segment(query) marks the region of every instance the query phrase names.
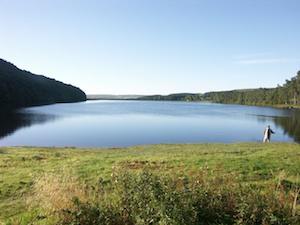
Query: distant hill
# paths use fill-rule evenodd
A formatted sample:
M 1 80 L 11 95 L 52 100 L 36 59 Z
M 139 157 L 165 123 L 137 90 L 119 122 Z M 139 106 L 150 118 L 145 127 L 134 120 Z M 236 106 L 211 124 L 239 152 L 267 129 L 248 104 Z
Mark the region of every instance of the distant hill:
M 143 95 L 116 95 L 100 94 L 95 94 L 93 95 L 87 95 L 87 99 L 90 100 L 133 100 L 143 97 Z
M 165 101 L 201 101 L 202 99 L 202 94 L 184 93 L 175 93 L 177 94 L 163 95 L 156 95 L 144 96 L 137 99 L 139 100 L 148 100 Z
M 86 100 L 86 96 L 84 92 L 78 88 L 68 84 L 65 84 L 59 81 L 40 75 L 36 75 L 24 70 L 19 69 L 14 65 L 0 58 L 0 107 L 13 108 L 42 105 L 48 104 L 59 103 L 77 102 Z

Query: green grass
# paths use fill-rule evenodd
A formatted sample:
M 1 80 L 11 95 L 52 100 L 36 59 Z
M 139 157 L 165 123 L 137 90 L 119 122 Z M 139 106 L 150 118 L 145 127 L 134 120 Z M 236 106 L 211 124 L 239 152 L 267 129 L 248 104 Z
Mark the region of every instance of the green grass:
M 127 148 L 103 149 L 50 148 L 10 147 L 0 149 L 0 224 L 12 219 L 15 221 L 30 215 L 35 208 L 28 209 L 28 199 L 32 194 L 32 188 L 35 180 L 44 174 L 54 173 L 55 174 L 71 174 L 79 179 L 82 183 L 89 184 L 94 184 L 101 177 L 105 180 L 111 179 L 111 174 L 116 168 L 125 171 L 137 171 L 146 167 L 158 174 L 181 173 L 191 177 L 199 171 L 205 169 L 212 174 L 216 172 L 225 174 L 234 173 L 244 182 L 265 186 L 274 181 L 284 174 L 284 179 L 286 183 L 299 184 L 300 162 L 300 145 L 296 144 L 280 143 L 265 144 L 253 143 L 242 143 L 240 144 L 221 144 L 161 145 L 139 146 Z

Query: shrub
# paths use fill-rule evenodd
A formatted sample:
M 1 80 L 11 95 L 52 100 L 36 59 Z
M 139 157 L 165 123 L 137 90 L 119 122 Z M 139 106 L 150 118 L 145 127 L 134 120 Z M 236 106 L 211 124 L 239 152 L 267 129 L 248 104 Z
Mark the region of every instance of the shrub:
M 264 188 L 257 185 L 251 185 L 240 182 L 236 176 L 230 174 L 224 175 L 210 175 L 205 171 L 201 171 L 192 178 L 182 176 L 155 174 L 146 169 L 139 172 L 116 172 L 109 183 L 100 182 L 92 187 L 76 185 L 81 188 L 77 191 L 71 190 L 67 182 L 57 182 L 57 178 L 51 177 L 55 182 L 66 186 L 62 188 L 56 188 L 61 194 L 51 195 L 50 201 L 52 210 L 59 218 L 60 224 L 89 225 L 158 225 L 214 225 L 218 224 L 229 225 L 295 225 L 300 223 L 299 215 L 293 214 L 295 198 L 292 190 L 287 190 L 282 186 L 275 184 Z M 53 198 L 60 199 L 60 195 L 69 201 L 60 201 L 65 206 L 54 204 Z M 40 188 L 41 193 L 50 190 Z M 69 194 L 62 194 L 65 190 Z M 43 193 L 36 196 L 45 196 Z

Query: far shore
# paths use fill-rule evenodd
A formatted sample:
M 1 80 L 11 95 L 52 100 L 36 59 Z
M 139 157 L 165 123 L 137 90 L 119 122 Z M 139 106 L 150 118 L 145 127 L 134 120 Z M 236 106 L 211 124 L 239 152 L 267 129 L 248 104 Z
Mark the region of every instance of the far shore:
M 120 100 L 129 101 L 133 100 L 138 101 L 162 101 L 181 102 L 186 102 L 205 103 L 225 104 L 227 103 L 221 103 L 208 101 L 198 101 L 170 100 L 157 100 L 139 99 L 139 97 L 145 97 L 141 95 L 132 95 L 132 97 L 128 97 L 127 95 L 97 95 L 95 96 L 87 95 L 87 101 L 106 100 Z M 298 110 L 300 109 L 300 105 L 286 104 L 273 105 L 267 104 L 240 104 L 228 103 L 230 105 L 252 106 L 263 107 L 269 107 L 281 109 L 289 109 L 294 110 L 292 109 Z

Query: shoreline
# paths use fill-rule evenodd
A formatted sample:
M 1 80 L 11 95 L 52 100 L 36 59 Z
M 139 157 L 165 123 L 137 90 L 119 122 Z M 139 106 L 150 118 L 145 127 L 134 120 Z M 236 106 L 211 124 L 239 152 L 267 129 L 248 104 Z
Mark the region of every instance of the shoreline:
M 286 105 L 282 104 L 278 105 L 271 105 L 265 104 L 267 105 L 261 104 L 248 104 L 230 103 L 226 103 L 207 101 L 194 101 L 176 100 L 162 100 L 146 99 L 142 99 L 130 98 L 126 99 L 122 98 L 87 98 L 86 102 L 87 101 L 108 100 L 113 101 L 111 100 L 122 101 L 144 101 L 163 102 L 176 102 L 195 103 L 211 103 L 216 104 L 233 105 L 248 106 L 265 107 L 269 107 L 273 108 L 282 109 L 298 110 L 300 109 L 300 105 L 292 105 L 288 104 Z
M 109 147 L 101 146 L 71 146 L 73 145 L 67 146 L 55 146 L 51 145 L 49 146 L 27 145 L 29 146 L 23 145 L 15 145 L 17 146 L 12 145 L 2 146 L 0 144 L 0 150 L 7 149 L 14 149 L 12 148 L 27 150 L 31 149 L 32 150 L 36 149 L 41 150 L 51 150 L 49 149 L 58 150 L 75 150 L 82 151 L 89 150 L 93 151 L 112 150 L 125 150 L 133 148 L 149 148 L 161 146 L 171 146 L 169 147 L 176 146 L 184 147 L 195 146 L 223 146 L 246 145 L 299 145 L 300 147 L 299 143 L 293 141 L 287 142 L 289 141 L 272 141 L 269 143 L 265 143 L 261 141 L 244 141 L 239 142 L 210 142 L 188 143 L 168 143 L 146 144 L 141 144 L 125 146 L 113 146 Z

